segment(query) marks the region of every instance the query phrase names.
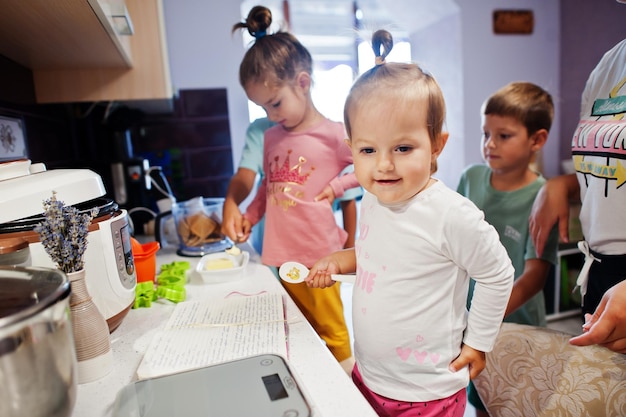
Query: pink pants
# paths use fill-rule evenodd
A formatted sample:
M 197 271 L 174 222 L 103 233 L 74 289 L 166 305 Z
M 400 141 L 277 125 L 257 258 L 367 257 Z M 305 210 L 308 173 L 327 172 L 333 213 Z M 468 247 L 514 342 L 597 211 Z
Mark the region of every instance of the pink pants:
M 355 365 L 352 372 L 352 378 L 357 387 L 378 415 L 384 417 L 463 417 L 465 410 L 467 401 L 465 388 L 446 398 L 425 402 L 407 402 L 399 401 L 378 395 L 367 388 L 363 381 L 357 366 Z

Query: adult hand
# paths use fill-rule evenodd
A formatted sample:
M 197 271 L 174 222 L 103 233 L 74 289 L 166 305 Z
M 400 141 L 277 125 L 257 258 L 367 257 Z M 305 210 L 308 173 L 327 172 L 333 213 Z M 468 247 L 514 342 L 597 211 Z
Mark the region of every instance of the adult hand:
M 486 366 L 486 357 L 484 352 L 474 349 L 467 345 L 463 344 L 459 356 L 450 363 L 449 368 L 452 372 L 456 372 L 468 365 L 470 375 L 470 379 L 473 379 L 479 375 Z
M 546 182 L 537 195 L 533 205 L 529 219 L 529 230 L 538 256 L 541 256 L 552 229 L 557 222 L 561 241 L 565 242 L 569 242 L 569 200 L 579 191 L 579 187 L 575 174 L 570 174 L 557 177 L 551 179 Z
M 570 339 L 571 345 L 583 346 L 597 344 L 619 353 L 626 353 L 626 281 L 622 281 L 606 291 L 600 303 L 596 309 L 593 315 L 587 314 L 585 317 L 586 322 L 583 326 L 583 334 Z

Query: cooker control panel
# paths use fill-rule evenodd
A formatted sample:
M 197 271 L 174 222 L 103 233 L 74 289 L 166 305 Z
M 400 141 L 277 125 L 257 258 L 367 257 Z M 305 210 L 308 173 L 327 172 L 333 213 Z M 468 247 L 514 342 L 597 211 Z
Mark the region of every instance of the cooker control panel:
M 111 224 L 111 231 L 113 239 L 114 252 L 115 260 L 121 283 L 127 289 L 131 289 L 135 287 L 136 283 L 136 276 L 134 260 L 132 252 L 130 229 L 125 216 L 118 216 Z

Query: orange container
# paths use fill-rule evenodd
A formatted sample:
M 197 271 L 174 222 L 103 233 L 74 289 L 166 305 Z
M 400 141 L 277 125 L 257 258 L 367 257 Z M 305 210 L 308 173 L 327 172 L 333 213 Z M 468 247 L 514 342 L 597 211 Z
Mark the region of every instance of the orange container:
M 132 249 L 136 270 L 137 282 L 141 282 L 154 281 L 156 277 L 156 252 L 160 249 L 160 245 L 157 241 L 141 244 L 135 239 L 131 237 Z

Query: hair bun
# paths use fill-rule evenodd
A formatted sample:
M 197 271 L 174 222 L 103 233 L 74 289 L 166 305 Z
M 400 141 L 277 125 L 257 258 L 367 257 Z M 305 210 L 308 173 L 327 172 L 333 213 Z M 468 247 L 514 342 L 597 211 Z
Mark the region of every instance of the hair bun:
M 272 21 L 272 17 L 271 10 L 264 6 L 255 6 L 250 11 L 244 22 L 240 22 L 234 25 L 232 31 L 245 28 L 251 36 L 255 37 L 257 40 L 262 38 L 267 35 L 267 31 L 271 25 Z
M 385 59 L 391 51 L 393 47 L 393 38 L 390 32 L 383 29 L 375 31 L 372 37 L 372 48 L 374 52 L 375 58 L 375 65 L 377 66 L 381 65 L 385 63 Z

